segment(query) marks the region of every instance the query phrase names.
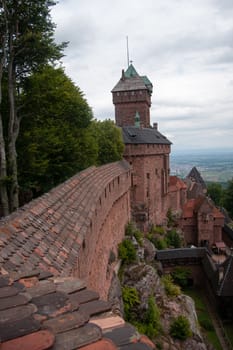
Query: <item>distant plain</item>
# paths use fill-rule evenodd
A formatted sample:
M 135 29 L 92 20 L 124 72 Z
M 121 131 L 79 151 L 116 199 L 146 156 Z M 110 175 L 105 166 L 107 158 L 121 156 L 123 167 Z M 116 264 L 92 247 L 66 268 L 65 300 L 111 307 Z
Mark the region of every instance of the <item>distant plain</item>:
M 172 152 L 170 164 L 171 164 L 171 175 L 176 175 L 182 178 L 185 178 L 193 167 L 195 166 L 198 170 L 203 178 L 207 182 L 218 182 L 223 184 L 232 179 L 233 177 L 233 150 L 213 150 L 209 151 L 205 150 L 206 151 L 200 151 Z

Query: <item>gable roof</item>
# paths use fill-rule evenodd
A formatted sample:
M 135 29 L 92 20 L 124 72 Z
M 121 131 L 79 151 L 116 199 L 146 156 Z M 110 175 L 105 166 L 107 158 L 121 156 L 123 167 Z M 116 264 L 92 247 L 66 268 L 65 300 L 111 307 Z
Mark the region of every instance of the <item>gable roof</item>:
M 125 144 L 164 144 L 171 145 L 171 142 L 163 135 L 157 130 L 153 128 L 140 128 L 133 126 L 124 126 L 126 127 L 122 127 L 123 140 Z
M 169 192 L 172 192 L 183 189 L 187 189 L 187 186 L 184 181 L 182 181 L 179 177 L 172 175 L 173 176 L 169 176 Z
M 123 69 L 122 73 L 122 77 L 112 90 L 112 92 L 128 91 L 139 90 L 148 90 L 151 95 L 153 88 L 153 87 L 152 83 L 150 81 L 147 76 L 140 76 L 132 64 L 130 64 L 125 73 Z
M 216 208 L 212 201 L 207 197 L 203 195 L 193 199 L 191 199 L 186 202 L 183 207 L 183 216 L 184 218 L 193 217 L 195 212 L 196 214 L 201 208 L 204 203 L 207 203 L 211 209 L 213 217 L 215 218 L 219 218 L 224 219 L 224 215 L 222 214 L 218 208 Z
M 188 178 L 197 183 L 201 184 L 203 189 L 206 189 L 207 187 L 204 180 L 203 179 L 200 173 L 195 166 L 191 169 L 191 170 L 187 176 L 187 178 Z

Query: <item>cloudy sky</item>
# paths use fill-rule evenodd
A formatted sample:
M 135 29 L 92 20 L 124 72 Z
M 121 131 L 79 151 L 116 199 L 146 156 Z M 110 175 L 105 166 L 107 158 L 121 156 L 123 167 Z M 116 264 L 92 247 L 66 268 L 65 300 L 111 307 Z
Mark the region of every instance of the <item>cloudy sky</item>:
M 126 35 L 129 41 L 129 54 L 134 66 L 140 75 L 147 75 L 154 87 L 151 111 L 151 123 L 158 122 L 160 131 L 172 141 L 174 150 L 187 149 L 208 149 L 233 148 L 233 0 L 119 0 L 115 1 L 105 0 L 61 0 L 52 10 L 53 21 L 57 24 L 56 33 L 56 41 L 70 41 L 63 60 L 66 73 L 82 90 L 97 119 L 114 118 L 114 108 L 110 91 L 120 79 L 122 69 L 127 67 Z

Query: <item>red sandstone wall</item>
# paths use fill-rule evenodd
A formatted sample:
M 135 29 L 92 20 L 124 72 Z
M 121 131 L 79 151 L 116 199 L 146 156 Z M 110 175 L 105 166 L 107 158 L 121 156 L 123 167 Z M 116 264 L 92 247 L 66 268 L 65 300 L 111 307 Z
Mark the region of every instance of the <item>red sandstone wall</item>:
M 144 127 L 150 127 L 150 114 L 151 98 L 147 90 L 135 90 L 135 91 L 113 92 L 113 102 L 115 106 L 115 114 L 116 124 L 119 126 L 125 126 L 134 125 L 134 121 L 136 110 L 139 114 L 141 123 Z
M 158 224 L 162 224 L 165 220 L 168 208 L 168 200 L 167 196 L 168 190 L 169 164 L 169 158 L 170 146 L 166 145 L 149 145 L 140 144 L 136 145 L 130 144 L 125 147 L 124 157 L 132 165 L 131 190 L 131 201 L 133 213 L 141 229 L 146 230 L 148 227 L 148 223 Z

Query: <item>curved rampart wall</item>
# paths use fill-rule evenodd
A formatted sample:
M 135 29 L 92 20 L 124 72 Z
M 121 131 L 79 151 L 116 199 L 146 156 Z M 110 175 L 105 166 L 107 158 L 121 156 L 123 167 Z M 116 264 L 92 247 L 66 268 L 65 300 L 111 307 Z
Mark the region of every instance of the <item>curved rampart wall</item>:
M 6 218 L 0 220 L 0 268 L 2 273 L 19 273 L 38 269 L 47 270 L 55 275 L 76 276 L 85 279 L 88 285 L 98 291 L 102 297 L 106 297 L 110 284 L 119 242 L 124 238 L 124 227 L 130 219 L 130 200 L 129 196 L 130 182 L 130 167 L 126 161 L 121 161 L 98 167 L 91 167 L 81 172 L 41 197 L 31 202 Z

